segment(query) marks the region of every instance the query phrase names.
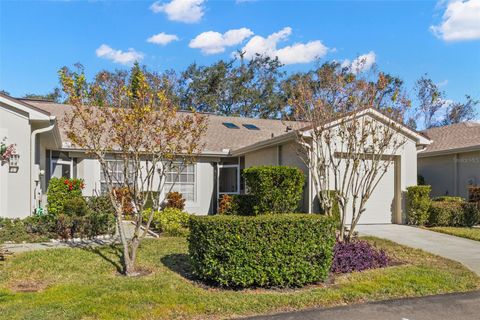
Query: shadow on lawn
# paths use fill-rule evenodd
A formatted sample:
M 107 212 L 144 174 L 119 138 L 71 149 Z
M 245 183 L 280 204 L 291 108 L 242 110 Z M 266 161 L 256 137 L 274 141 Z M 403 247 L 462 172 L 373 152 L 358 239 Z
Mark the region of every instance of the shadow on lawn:
M 122 274 L 124 271 L 124 266 L 122 263 L 123 252 L 117 245 L 113 244 L 101 246 L 78 246 L 86 251 L 96 254 L 114 266 L 119 274 Z
M 190 258 L 188 254 L 171 254 L 161 258 L 161 261 L 167 268 L 183 277 L 184 278 L 191 281 L 197 280 L 193 274 L 193 267 L 192 269 Z

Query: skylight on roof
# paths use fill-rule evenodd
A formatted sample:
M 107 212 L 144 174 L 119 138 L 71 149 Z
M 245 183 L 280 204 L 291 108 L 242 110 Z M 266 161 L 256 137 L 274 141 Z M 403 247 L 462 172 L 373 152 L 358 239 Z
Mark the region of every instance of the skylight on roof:
M 226 127 L 230 129 L 239 129 L 239 128 L 236 124 L 229 122 L 223 122 L 222 124 Z
M 243 124 L 244 127 L 249 130 L 259 130 L 261 129 L 256 126 L 252 124 Z

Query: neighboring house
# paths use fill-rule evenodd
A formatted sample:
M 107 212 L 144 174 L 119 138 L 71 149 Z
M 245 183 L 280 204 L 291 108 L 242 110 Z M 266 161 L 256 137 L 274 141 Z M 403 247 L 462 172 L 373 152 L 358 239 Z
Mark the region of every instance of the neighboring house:
M 425 131 L 425 135 L 433 141 L 427 148 L 419 153 L 418 164 L 418 173 L 425 179 L 425 183 L 432 186 L 432 196 L 441 196 L 446 195 L 455 196 L 468 197 L 468 186 L 473 185 L 480 185 L 480 122 L 469 121 L 467 122 L 429 129 Z
M 67 105 L 38 100 L 16 99 L 0 94 L 0 136 L 8 136 L 9 142 L 17 144 L 20 157 L 19 170 L 15 173 L 9 171 L 6 164 L 0 166 L 0 216 L 13 217 L 25 217 L 39 207 L 46 207 L 46 192 L 50 178 L 63 176 L 84 179 L 86 187 L 83 191 L 84 196 L 93 196 L 101 194 L 104 189 L 99 161 L 86 155 L 84 151 L 73 147 L 62 129 L 62 118 L 72 107 Z M 241 173 L 244 168 L 261 165 L 285 165 L 298 167 L 305 173 L 306 181 L 301 211 L 316 212 L 318 208 L 308 170 L 298 154 L 295 140 L 296 134 L 292 129 L 301 127 L 303 123 L 261 119 L 208 115 L 208 128 L 204 138 L 205 148 L 197 158 L 197 162 L 191 165 L 183 172 L 181 182 L 175 184 L 174 190 L 181 192 L 186 199 L 186 211 L 197 214 L 212 214 L 216 212 L 218 201 L 222 194 L 239 194 L 245 192 L 245 188 Z M 406 138 L 406 142 L 402 149 L 395 155 L 395 160 L 367 204 L 367 209 L 359 223 L 403 223 L 405 219 L 402 195 L 408 186 L 417 184 L 417 151 L 430 142 L 425 137 L 401 125 L 399 134 Z M 368 108 L 362 115 L 381 122 L 386 119 L 381 113 Z

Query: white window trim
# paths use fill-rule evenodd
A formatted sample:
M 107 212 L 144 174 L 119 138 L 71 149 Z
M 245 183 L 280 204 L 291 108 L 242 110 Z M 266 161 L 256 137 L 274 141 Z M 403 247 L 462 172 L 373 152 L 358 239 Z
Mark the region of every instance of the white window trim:
M 50 179 L 53 177 L 54 167 L 54 163 L 62 165 L 67 164 L 65 165 L 70 165 L 70 176 L 66 178 L 71 179 L 73 178 L 73 159 L 68 160 L 64 160 L 59 158 L 53 158 L 52 155 L 52 150 L 49 150 L 50 156 Z
M 240 194 L 240 164 L 230 164 L 228 165 L 218 164 L 217 177 L 217 198 L 219 199 L 221 195 L 228 194 Z M 235 192 L 220 192 L 220 172 L 222 168 L 237 168 L 237 191 Z

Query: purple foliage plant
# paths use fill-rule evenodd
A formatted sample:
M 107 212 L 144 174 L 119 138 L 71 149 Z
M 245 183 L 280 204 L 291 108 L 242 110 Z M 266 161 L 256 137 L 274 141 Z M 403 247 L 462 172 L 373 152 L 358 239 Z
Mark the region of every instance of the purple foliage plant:
M 368 242 L 356 239 L 354 239 L 348 242 L 344 241 L 337 241 L 337 242 L 334 248 L 334 258 L 331 270 L 334 273 L 349 273 L 355 271 L 361 271 L 370 269 L 380 268 L 388 266 L 390 260 L 387 254 L 384 250 L 378 250 L 370 244 Z

